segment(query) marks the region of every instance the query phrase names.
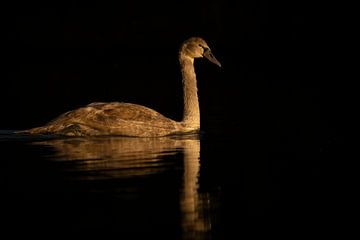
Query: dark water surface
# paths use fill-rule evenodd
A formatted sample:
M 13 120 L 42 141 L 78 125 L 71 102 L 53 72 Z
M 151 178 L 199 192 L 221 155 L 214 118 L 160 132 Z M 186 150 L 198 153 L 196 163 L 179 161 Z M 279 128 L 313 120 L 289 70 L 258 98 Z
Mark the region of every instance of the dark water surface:
M 321 149 L 314 144 L 297 141 L 292 145 L 272 142 L 269 138 L 244 132 L 244 136 L 228 136 L 215 133 L 177 137 L 151 138 L 100 137 L 82 138 L 42 138 L 26 136 L 15 136 L 9 131 L 1 131 L 0 141 L 2 188 L 2 216 L 5 220 L 1 226 L 13 234 L 25 231 L 29 234 L 40 234 L 47 230 L 57 233 L 117 233 L 120 239 L 239 239 L 247 235 L 296 236 L 316 231 L 321 232 L 324 224 L 330 222 L 336 208 L 330 208 L 331 190 L 334 186 L 327 169 L 329 164 L 329 150 L 324 145 Z
M 346 48 L 352 38 L 345 34 L 350 22 L 340 17 L 341 5 L 311 1 L 211 1 L 183 1 L 179 4 L 161 1 L 77 1 L 49 1 L 45 4 L 35 1 L 20 4 L 16 1 L 4 2 L 6 24 L 2 56 L 5 63 L 0 91 L 0 176 L 0 225 L 1 239 L 36 239 L 40 234 L 52 239 L 63 232 L 68 240 L 74 238 L 73 232 L 81 235 L 114 234 L 111 239 L 164 239 L 168 240 L 227 239 L 265 239 L 324 238 L 339 232 L 342 240 L 348 231 L 339 228 L 346 220 L 355 226 L 355 221 L 348 220 L 357 217 L 346 193 L 356 194 L 358 186 L 352 187 L 343 175 L 354 177 L 359 174 L 349 174 L 351 162 L 357 163 L 346 148 L 358 149 L 345 144 L 345 133 L 355 133 L 349 123 L 356 108 L 350 108 L 351 80 Z M 16 136 L 6 129 L 26 129 L 43 125 L 60 114 L 94 102 L 127 102 L 147 106 L 174 120 L 182 120 L 183 96 L 178 58 L 179 44 L 192 35 L 204 38 L 223 67 L 219 68 L 202 58 L 195 61 L 201 113 L 201 135 L 152 139 L 109 137 L 83 138 L 60 138 Z

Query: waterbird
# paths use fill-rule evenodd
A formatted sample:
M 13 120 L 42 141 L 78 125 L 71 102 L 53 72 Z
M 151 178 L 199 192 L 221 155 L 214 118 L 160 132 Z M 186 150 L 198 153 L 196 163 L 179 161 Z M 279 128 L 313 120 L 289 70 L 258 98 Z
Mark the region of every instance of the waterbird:
M 98 102 L 92 103 L 80 108 L 64 113 L 43 126 L 21 131 L 17 133 L 48 135 L 79 136 L 90 136 L 113 135 L 136 137 L 158 137 L 177 134 L 197 133 L 200 129 L 200 114 L 197 85 L 197 81 L 194 66 L 194 59 L 205 57 L 211 62 L 221 67 L 220 63 L 212 53 L 210 48 L 204 39 L 197 37 L 191 37 L 182 43 L 179 52 L 179 58 L 182 76 L 184 109 L 183 107 L 183 117 L 181 121 L 176 121 L 168 118 L 154 110 L 144 106 L 136 104 L 119 102 L 112 102 L 108 103 Z

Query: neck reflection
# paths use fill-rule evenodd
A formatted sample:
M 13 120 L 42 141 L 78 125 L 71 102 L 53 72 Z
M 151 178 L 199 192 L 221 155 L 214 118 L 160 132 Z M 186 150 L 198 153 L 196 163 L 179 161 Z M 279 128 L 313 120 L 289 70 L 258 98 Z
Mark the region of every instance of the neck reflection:
M 208 239 L 206 233 L 210 232 L 211 224 L 210 219 L 206 219 L 206 212 L 209 208 L 208 204 L 210 199 L 208 195 L 202 194 L 199 193 L 199 182 L 198 182 L 200 171 L 200 141 L 186 141 L 183 146 L 184 154 L 184 167 L 183 186 L 181 198 L 180 202 L 181 206 L 182 215 L 182 219 L 183 239 Z
M 183 152 L 183 163 L 184 167 L 183 178 L 180 195 L 181 225 L 184 239 L 205 239 L 205 235 L 210 229 L 210 219 L 205 218 L 208 207 L 209 196 L 199 194 L 200 151 L 200 141 L 198 135 L 191 135 L 179 137 L 149 138 L 105 137 L 83 138 L 74 138 L 56 139 L 39 142 L 35 144 L 51 146 L 56 152 L 50 157 L 57 161 L 71 162 L 71 167 L 67 170 L 81 172 L 78 177 L 92 180 L 122 178 L 130 178 L 160 173 L 169 169 L 179 162 L 171 161 L 170 157 Z

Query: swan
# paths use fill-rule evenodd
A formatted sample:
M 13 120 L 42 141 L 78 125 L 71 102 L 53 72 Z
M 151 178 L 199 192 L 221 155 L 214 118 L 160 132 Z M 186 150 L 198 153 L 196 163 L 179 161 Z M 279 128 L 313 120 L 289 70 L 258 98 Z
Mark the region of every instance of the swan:
M 164 116 L 156 111 L 144 106 L 130 103 L 116 102 L 105 103 L 99 102 L 92 103 L 86 106 L 65 113 L 56 118 L 43 126 L 21 131 L 18 133 L 49 135 L 82 136 L 117 135 L 135 137 L 158 137 L 176 134 L 194 133 L 200 130 L 200 113 L 197 89 L 197 83 L 194 65 L 194 59 L 205 57 L 211 62 L 221 67 L 220 62 L 215 58 L 206 42 L 202 38 L 196 37 L 192 37 L 182 43 L 179 53 L 179 59 L 181 68 L 183 88 L 183 96 L 184 104 L 182 121 L 175 121 Z

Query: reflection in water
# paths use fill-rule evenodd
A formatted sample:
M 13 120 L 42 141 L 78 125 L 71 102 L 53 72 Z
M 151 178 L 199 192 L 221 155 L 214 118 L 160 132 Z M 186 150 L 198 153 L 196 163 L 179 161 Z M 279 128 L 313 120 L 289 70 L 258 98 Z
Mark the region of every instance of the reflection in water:
M 206 239 L 205 233 L 210 231 L 211 224 L 210 219 L 205 219 L 204 210 L 209 209 L 205 207 L 209 200 L 208 195 L 201 195 L 197 192 L 199 187 L 198 182 L 200 166 L 200 141 L 186 141 L 184 144 L 184 173 L 183 190 L 181 200 L 181 207 L 183 216 L 182 227 L 183 227 L 184 239 Z
M 210 230 L 211 220 L 204 217 L 210 215 L 205 213 L 208 208 L 209 195 L 200 195 L 198 191 L 198 183 L 200 164 L 200 141 L 198 135 L 190 135 L 183 137 L 145 138 L 106 137 L 86 138 L 74 138 L 56 139 L 38 142 L 36 144 L 51 146 L 57 152 L 51 157 L 58 161 L 68 161 L 72 163 L 74 167 L 69 170 L 78 171 L 89 180 L 108 178 L 129 178 L 154 174 L 164 171 L 170 167 L 175 162 L 171 161 L 167 161 L 166 157 L 180 153 L 183 153 L 184 159 L 184 168 L 183 181 L 180 199 L 180 207 L 182 215 L 182 221 L 183 239 L 205 239 Z

